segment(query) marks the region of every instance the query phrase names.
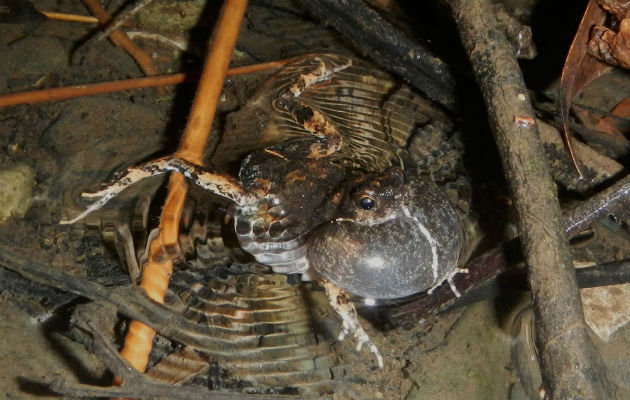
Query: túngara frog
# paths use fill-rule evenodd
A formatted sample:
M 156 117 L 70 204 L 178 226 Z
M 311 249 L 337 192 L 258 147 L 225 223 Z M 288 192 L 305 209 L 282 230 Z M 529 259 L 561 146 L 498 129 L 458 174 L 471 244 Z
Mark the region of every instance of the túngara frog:
M 427 174 L 417 172 L 406 149 L 415 129 L 436 123 L 447 124 L 447 118 L 426 100 L 366 62 L 340 55 L 320 54 L 299 57 L 261 87 L 237 114 L 249 116 L 228 127 L 211 160 L 216 165 L 225 164 L 226 160 L 242 159 L 237 179 L 216 169 L 205 168 L 172 156 L 126 168 L 101 190 L 83 196 L 95 200 L 83 213 L 64 223 L 72 223 L 98 209 L 127 187 L 147 177 L 171 171 L 183 173 L 194 184 L 234 202 L 234 228 L 241 247 L 278 273 L 302 273 L 306 279 L 316 278 L 322 282 L 333 306 L 344 321 L 340 338 L 352 332 L 361 344 L 367 344 L 376 355 L 380 367 L 383 360 L 359 323 L 354 306 L 347 300 L 345 292 L 373 300 L 398 298 L 433 289 L 447 280 L 457 296 L 451 281 L 467 252 L 463 217 Z

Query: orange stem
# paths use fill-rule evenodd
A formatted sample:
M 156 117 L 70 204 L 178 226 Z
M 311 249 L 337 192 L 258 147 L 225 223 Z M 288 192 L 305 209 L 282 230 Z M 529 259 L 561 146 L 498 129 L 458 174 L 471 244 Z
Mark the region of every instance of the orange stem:
M 45 89 L 26 92 L 13 93 L 0 96 L 0 107 L 22 104 L 32 104 L 50 101 L 60 100 L 84 96 L 114 92 L 126 90 L 158 86 L 163 86 L 181 83 L 188 79 L 186 75 L 181 73 L 170 75 L 138 78 L 91 84 L 86 84 L 63 87 Z
M 44 15 L 49 19 L 74 22 L 93 23 L 98 23 L 97 17 L 89 16 L 63 13 L 44 11 L 39 12 Z
M 182 72 L 177 74 L 148 77 L 136 78 L 91 84 L 85 84 L 23 92 L 0 95 L 0 107 L 11 106 L 21 104 L 32 104 L 49 101 L 59 100 L 91 95 L 158 86 L 163 86 L 177 84 L 190 80 L 195 80 L 199 78 L 195 76 L 188 76 Z M 227 71 L 227 76 L 232 76 L 262 71 L 277 68 L 286 64 L 289 60 L 279 60 L 270 62 L 232 68 Z
M 158 75 L 158 71 L 153 64 L 149 55 L 143 50 L 132 42 L 126 34 L 119 30 L 114 30 L 109 37 L 112 42 L 129 53 L 147 76 Z M 104 27 L 111 21 L 111 17 L 109 15 L 101 6 L 97 0 L 83 0 L 84 3 L 90 11 L 97 19 L 100 25 Z
M 191 110 L 180 147 L 176 154 L 181 157 L 198 164 L 202 164 L 201 158 L 210 130 L 224 81 L 229 65 L 246 6 L 246 1 L 236 0 L 226 2 L 223 8 L 223 14 L 220 20 L 216 37 L 213 43 L 199 83 L 198 94 Z
M 201 165 L 201 158 L 214 116 L 215 111 L 246 6 L 246 0 L 226 0 L 219 23 L 217 34 L 206 61 L 196 97 L 193 104 L 183 140 L 177 155 Z M 151 245 L 151 253 L 140 285 L 154 301 L 163 302 L 172 270 L 172 262 L 164 254 L 164 250 L 176 246 L 179 222 L 187 188 L 184 177 L 180 174 L 172 174 L 167 198 L 163 210 L 160 225 L 160 235 Z M 121 354 L 139 370 L 145 371 L 155 331 L 144 325 L 132 320 Z

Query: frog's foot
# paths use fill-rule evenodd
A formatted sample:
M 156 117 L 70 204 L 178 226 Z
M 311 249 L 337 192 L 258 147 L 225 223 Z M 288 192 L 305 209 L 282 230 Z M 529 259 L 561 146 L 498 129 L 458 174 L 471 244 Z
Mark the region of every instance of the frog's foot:
M 356 310 L 352 302 L 349 301 L 343 289 L 323 279 L 321 281 L 329 298 L 330 304 L 342 320 L 342 328 L 337 340 L 342 341 L 348 334 L 352 334 L 356 338 L 357 342 L 356 351 L 360 351 L 365 344 L 372 353 L 376 356 L 378 367 L 383 369 L 383 359 L 377 347 L 371 341 L 368 335 L 360 324 Z
M 352 65 L 352 61 L 349 59 L 344 63 L 340 65 L 334 65 L 316 56 L 312 61 L 316 65 L 301 76 L 280 95 L 277 104 L 289 113 L 295 121 L 320 140 L 312 145 L 310 151 L 309 158 L 319 158 L 326 157 L 340 150 L 343 142 L 342 137 L 335 126 L 329 120 L 325 115 L 300 100 L 300 96 L 308 90 L 308 88 L 318 83 L 329 80 L 334 74 L 347 68 Z
M 93 212 L 101 208 L 113 198 L 130 186 L 148 177 L 164 172 L 164 164 L 167 163 L 167 159 L 162 159 L 138 166 L 129 167 L 115 176 L 115 180 L 99 191 L 82 193 L 82 197 L 96 200 L 85 209 L 85 210 L 75 217 L 69 220 L 63 220 L 58 223 L 63 224 L 72 224 L 84 218 Z M 148 168 L 149 163 L 153 168 Z
M 457 289 L 453 281 L 454 276 L 459 273 L 467 273 L 470 271 L 466 268 L 455 268 L 455 269 L 429 289 L 427 292 L 430 296 L 439 286 L 441 286 L 446 280 L 451 290 L 456 297 L 461 297 L 460 293 Z
M 261 194 L 254 191 L 246 192 L 236 180 L 228 175 L 213 173 L 200 166 L 175 157 L 166 157 L 135 166 L 131 166 L 116 174 L 114 181 L 108 184 L 101 190 L 94 192 L 83 193 L 82 197 L 96 200 L 81 213 L 70 220 L 62 220 L 59 224 L 72 224 L 84 218 L 91 213 L 101 208 L 108 202 L 127 188 L 146 178 L 168 172 L 179 172 L 196 184 L 204 189 L 229 199 L 241 205 L 255 201 Z
M 314 57 L 309 60 L 316 65 L 311 68 L 305 73 L 300 75 L 294 83 L 287 88 L 287 93 L 296 98 L 302 95 L 305 90 L 317 83 L 329 80 L 332 76 L 334 74 L 348 68 L 352 65 L 352 60 L 348 59 L 342 64 L 335 65 L 331 62 L 327 62 L 323 59 L 319 57 Z

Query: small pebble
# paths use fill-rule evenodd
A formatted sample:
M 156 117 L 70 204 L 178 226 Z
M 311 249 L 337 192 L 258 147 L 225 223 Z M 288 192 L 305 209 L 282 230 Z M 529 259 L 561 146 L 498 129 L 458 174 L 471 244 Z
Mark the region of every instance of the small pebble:
M 30 167 L 24 164 L 20 164 L 8 169 L 0 171 L 0 224 L 5 222 L 10 216 L 23 217 L 30 207 L 32 198 L 32 191 L 35 184 L 35 173 Z

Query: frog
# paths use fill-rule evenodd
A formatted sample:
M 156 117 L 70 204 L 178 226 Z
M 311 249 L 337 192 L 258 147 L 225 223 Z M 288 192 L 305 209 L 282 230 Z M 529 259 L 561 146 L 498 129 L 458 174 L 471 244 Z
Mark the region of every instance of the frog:
M 414 174 L 407 148 L 415 128 L 446 124 L 448 117 L 429 102 L 387 74 L 356 58 L 335 54 L 316 54 L 297 58 L 261 87 L 240 111 L 228 121 L 228 129 L 215 150 L 210 167 L 203 167 L 181 158 L 170 156 L 127 167 L 100 190 L 82 194 L 93 201 L 83 213 L 61 223 L 73 223 L 100 208 L 126 188 L 146 178 L 171 171 L 181 172 L 192 183 L 231 202 L 234 231 L 241 247 L 259 262 L 282 274 L 301 274 L 305 280 L 319 279 L 329 296 L 331 305 L 342 318 L 343 326 L 339 339 L 352 332 L 358 340 L 358 349 L 365 343 L 377 357 L 379 366 L 383 365 L 382 358 L 359 323 L 352 302 L 344 300 L 351 295 L 380 299 L 398 298 L 436 287 L 457 273 L 464 240 L 461 233 L 461 218 L 429 177 Z M 374 285 L 368 280 L 384 278 L 373 275 L 358 277 L 363 264 L 375 264 L 381 259 L 394 285 Z M 345 251 L 345 242 L 353 241 L 358 252 L 344 260 L 332 253 Z M 227 172 L 233 160 L 239 160 L 237 178 Z
M 402 298 L 426 291 L 430 293 L 446 280 L 456 296 L 460 295 L 452 281 L 454 274 L 468 272 L 459 266 L 469 252 L 467 244 L 474 243 L 468 237 L 464 216 L 451 203 L 430 177 L 411 170 L 405 173 L 399 168 L 391 168 L 381 175 L 367 174 L 358 178 L 350 185 L 351 189 L 340 205 L 335 220 L 319 226 L 311 235 L 308 256 L 312 268 L 327 279 L 354 295 L 373 300 L 386 300 Z

